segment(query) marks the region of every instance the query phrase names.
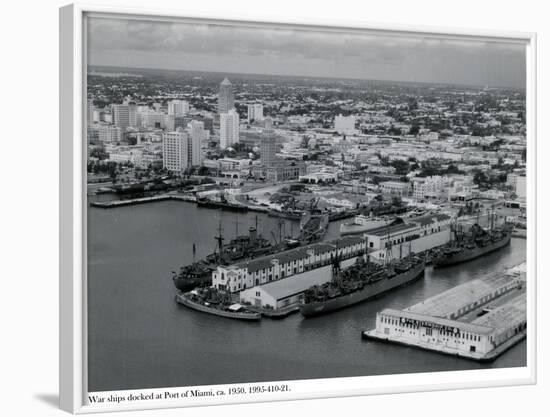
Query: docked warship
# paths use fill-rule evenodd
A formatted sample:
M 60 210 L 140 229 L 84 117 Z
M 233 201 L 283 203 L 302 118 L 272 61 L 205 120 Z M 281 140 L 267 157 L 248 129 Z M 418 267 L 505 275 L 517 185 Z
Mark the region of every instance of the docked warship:
M 454 239 L 449 243 L 438 251 L 432 259 L 432 263 L 435 268 L 450 266 L 472 260 L 498 250 L 504 247 L 510 243 L 512 232 L 512 226 L 506 223 L 500 227 L 495 228 L 493 217 L 491 217 L 491 225 L 489 230 L 486 230 L 477 223 L 472 225 L 469 232 L 465 233 L 454 230 Z
M 257 233 L 257 227 L 249 227 L 249 234 L 238 236 L 226 244 L 223 243 L 224 239 L 221 232 L 221 224 L 216 238 L 217 244 L 217 250 L 210 254 L 203 260 L 195 261 L 189 265 L 181 267 L 179 273 L 172 271 L 172 277 L 174 284 L 179 291 L 186 292 L 198 287 L 210 286 L 212 271 L 219 265 L 226 265 L 247 258 L 253 258 L 267 254 L 273 249 L 272 243 Z M 196 248 L 193 243 L 193 258 L 195 258 Z
M 390 261 L 384 265 L 370 262 L 368 254 L 357 259 L 356 263 L 345 269 L 341 269 L 338 255 L 334 257 L 331 281 L 321 285 L 316 285 L 305 291 L 304 297 L 300 303 L 300 312 L 305 318 L 332 312 L 367 300 L 409 283 L 423 276 L 425 265 L 424 259 L 411 255 L 409 249 L 409 256 L 396 262 Z M 392 253 L 390 248 L 388 253 Z
M 182 292 L 187 292 L 197 287 L 203 287 L 211 285 L 212 279 L 212 273 L 218 265 L 228 265 L 244 259 L 251 259 L 265 255 L 275 253 L 303 245 L 313 243 L 321 239 L 326 232 L 328 225 L 328 215 L 312 214 L 302 221 L 300 233 L 296 238 L 283 238 L 280 222 L 280 231 L 278 241 L 273 234 L 273 241 L 268 240 L 258 233 L 257 218 L 255 226 L 249 228 L 249 234 L 238 236 L 227 244 L 223 243 L 225 239 L 222 234 L 221 222 L 218 228 L 218 235 L 214 238 L 217 242 L 217 249 L 203 260 L 195 261 L 196 248 L 193 243 L 193 262 L 189 265 L 181 267 L 179 272 L 172 271 L 172 277 L 175 287 Z

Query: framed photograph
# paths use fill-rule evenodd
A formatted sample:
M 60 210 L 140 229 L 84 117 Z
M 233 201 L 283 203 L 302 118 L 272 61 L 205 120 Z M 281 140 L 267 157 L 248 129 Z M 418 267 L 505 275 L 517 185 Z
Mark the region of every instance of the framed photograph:
M 75 413 L 191 406 L 527 384 L 536 382 L 536 324 L 535 99 L 535 33 L 464 31 L 454 29 L 312 21 L 252 21 L 233 16 L 196 16 L 184 12 L 69 5 L 60 10 L 60 408 Z

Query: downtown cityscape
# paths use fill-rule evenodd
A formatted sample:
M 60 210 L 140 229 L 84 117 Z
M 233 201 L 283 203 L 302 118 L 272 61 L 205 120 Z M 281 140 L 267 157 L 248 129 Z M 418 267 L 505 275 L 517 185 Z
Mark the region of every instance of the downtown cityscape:
M 91 391 L 135 388 L 319 378 L 525 366 L 526 360 L 526 124 L 525 88 L 438 82 L 382 81 L 346 77 L 302 76 L 92 65 L 88 67 L 86 100 L 88 213 L 89 383 Z

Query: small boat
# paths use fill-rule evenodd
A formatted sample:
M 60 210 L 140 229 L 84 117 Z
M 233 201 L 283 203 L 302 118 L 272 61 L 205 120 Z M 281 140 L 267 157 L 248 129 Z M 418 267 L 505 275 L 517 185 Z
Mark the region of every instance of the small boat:
M 259 321 L 261 318 L 261 314 L 250 310 L 238 303 L 232 302 L 230 294 L 226 292 L 209 287 L 204 289 L 198 288 L 186 293 L 180 293 L 176 295 L 176 302 L 194 310 L 227 318 L 249 321 Z

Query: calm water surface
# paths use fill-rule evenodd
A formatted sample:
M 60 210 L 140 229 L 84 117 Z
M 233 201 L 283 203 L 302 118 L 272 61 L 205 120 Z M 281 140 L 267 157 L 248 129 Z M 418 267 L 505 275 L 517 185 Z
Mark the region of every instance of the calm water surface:
M 198 259 L 215 250 L 214 239 L 221 216 L 225 238 L 233 238 L 238 230 L 241 234 L 254 224 L 256 214 L 238 214 L 198 208 L 193 204 L 169 201 L 107 210 L 92 208 L 88 210 L 89 265 L 88 274 L 89 304 L 89 391 L 96 391 L 280 380 L 303 379 L 522 366 L 526 366 L 526 342 L 521 342 L 490 364 L 483 364 L 411 348 L 360 340 L 360 331 L 374 327 L 375 313 L 387 307 L 403 308 L 462 283 L 525 260 L 525 240 L 513 239 L 510 245 L 501 251 L 459 266 L 438 270 L 427 269 L 425 278 L 376 300 L 328 315 L 305 320 L 298 313 L 283 320 L 264 319 L 258 323 L 239 322 L 189 310 L 174 301 L 175 290 L 170 277 L 172 270 L 192 261 L 192 243 L 196 243 Z M 259 230 L 267 238 L 273 230 L 278 238 L 277 220 L 258 213 Z M 338 235 L 338 224 L 330 224 L 329 237 Z M 288 232 L 297 231 L 297 226 L 287 222 L 284 229 Z

